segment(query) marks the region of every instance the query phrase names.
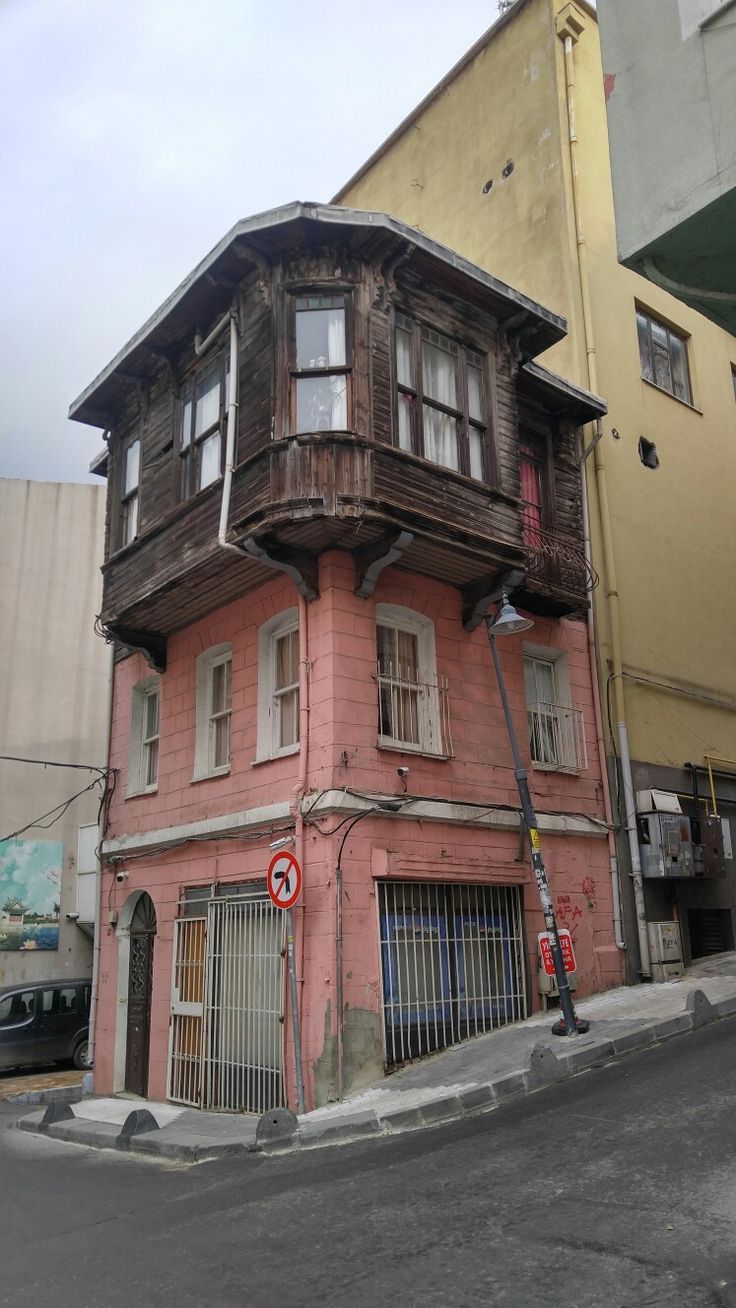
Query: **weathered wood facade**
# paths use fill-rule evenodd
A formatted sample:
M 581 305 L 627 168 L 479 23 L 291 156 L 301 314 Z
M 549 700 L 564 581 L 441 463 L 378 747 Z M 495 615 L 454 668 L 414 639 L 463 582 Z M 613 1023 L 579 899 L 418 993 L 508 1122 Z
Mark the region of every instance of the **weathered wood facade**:
M 411 229 L 381 215 L 297 204 L 237 225 L 72 407 L 71 416 L 109 431 L 107 535 L 102 625 L 123 644 L 143 648 L 157 666 L 164 666 L 166 637 L 261 582 L 269 569 L 284 568 L 309 599 L 317 592 L 317 555 L 333 547 L 356 553 L 359 593 L 367 595 L 387 560 L 462 588 L 467 626 L 477 625 L 491 599 L 507 587 L 530 609 L 556 616 L 583 610 L 592 579 L 584 558 L 577 426 L 603 412 L 603 403 L 529 362 L 565 334 L 565 322 Z M 449 468 L 402 447 L 397 424 L 396 314 L 405 315 L 470 357 L 482 381 L 482 478 Z M 201 358 L 194 343 L 228 313 L 236 317 L 238 335 L 237 422 L 227 540 L 242 556 L 217 544 L 223 477 L 182 499 L 182 415 L 188 387 L 204 367 L 227 368 L 228 324 Z M 343 369 L 347 420 L 342 428 L 305 432 L 295 420 L 294 307 L 297 296 L 341 296 L 346 309 L 347 339 Z M 520 481 L 520 442 L 526 436 L 544 451 L 545 513 L 533 540 L 525 530 Z M 125 452 L 132 442 L 141 442 L 136 533 L 124 545 Z M 225 416 L 221 410 L 220 475 L 224 466 Z

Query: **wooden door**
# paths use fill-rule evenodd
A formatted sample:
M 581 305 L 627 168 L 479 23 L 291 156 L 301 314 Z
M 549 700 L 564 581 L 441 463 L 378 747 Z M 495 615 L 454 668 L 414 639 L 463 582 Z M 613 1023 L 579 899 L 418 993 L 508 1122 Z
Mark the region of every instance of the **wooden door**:
M 156 929 L 156 917 L 153 903 L 145 892 L 140 899 L 134 913 L 130 931 L 130 951 L 128 1000 L 125 1090 L 143 1097 L 147 1096 L 148 1082 L 151 1002 L 152 994 L 154 945 Z

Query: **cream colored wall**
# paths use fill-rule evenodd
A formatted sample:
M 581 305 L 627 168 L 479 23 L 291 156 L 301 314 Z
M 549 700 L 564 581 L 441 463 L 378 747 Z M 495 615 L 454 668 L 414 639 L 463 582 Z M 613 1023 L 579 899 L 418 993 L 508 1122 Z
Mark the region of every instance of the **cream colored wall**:
M 736 700 L 736 608 L 732 601 L 734 575 L 733 508 L 736 485 L 736 417 L 731 370 L 736 361 L 736 339 L 618 264 L 600 52 L 596 22 L 587 8 L 575 7 L 585 29 L 574 47 L 578 176 L 591 293 L 598 390 L 609 404 L 602 451 L 607 471 L 614 528 L 625 671 L 680 685 L 685 694 L 625 682 L 632 757 L 676 767 L 709 751 L 736 757 L 736 715 L 725 704 Z M 566 7 L 561 0 L 522 0 L 486 46 L 361 178 L 338 197 L 340 204 L 387 211 L 423 229 L 568 319 L 570 337 L 545 355 L 544 362 L 575 381 L 589 385 L 582 324 L 567 126 L 563 45 L 555 33 L 555 14 Z M 695 411 L 641 380 L 634 310 L 636 300 L 689 335 Z M 609 651 L 604 575 L 596 599 L 604 685 Z M 636 450 L 640 434 L 656 443 L 662 466 L 655 472 L 642 467 Z M 601 573 L 596 492 L 589 476 L 594 555 Z M 500 172 L 510 157 L 514 172 L 504 181 Z M 481 194 L 486 180 L 495 179 L 489 195 Z

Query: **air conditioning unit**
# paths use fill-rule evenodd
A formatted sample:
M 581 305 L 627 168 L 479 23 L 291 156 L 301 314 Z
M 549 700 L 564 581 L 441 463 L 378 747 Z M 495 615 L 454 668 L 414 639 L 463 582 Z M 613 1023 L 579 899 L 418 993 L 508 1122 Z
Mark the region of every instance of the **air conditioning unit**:
M 676 980 L 684 976 L 681 936 L 679 924 L 672 921 L 648 923 L 648 931 L 652 980 L 658 982 Z

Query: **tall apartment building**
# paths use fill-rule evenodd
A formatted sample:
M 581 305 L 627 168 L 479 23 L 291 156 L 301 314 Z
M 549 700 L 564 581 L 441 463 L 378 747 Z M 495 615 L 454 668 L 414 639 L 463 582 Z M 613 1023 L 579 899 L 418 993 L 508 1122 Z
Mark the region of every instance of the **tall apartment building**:
M 594 593 L 595 633 L 624 912 L 627 978 L 660 974 L 656 923 L 680 924 L 682 960 L 733 947 L 736 876 L 732 844 L 736 796 L 736 736 L 734 562 L 731 491 L 734 481 L 736 339 L 728 332 L 617 260 L 605 95 L 624 90 L 601 62 L 596 12 L 585 0 L 517 0 L 340 191 L 334 202 L 384 210 L 510 282 L 566 318 L 569 334 L 541 355 L 547 365 L 606 399 L 609 411 L 602 424 L 586 429 L 583 469 L 593 563 L 601 579 Z M 553 525 L 548 470 L 540 449 L 534 485 L 545 524 Z M 677 144 L 660 104 L 652 140 Z M 715 52 L 715 28 L 733 13 L 708 1 L 706 9 L 719 9 L 703 38 Z M 630 4 L 641 17 L 655 5 Z M 679 80 L 677 95 L 686 100 L 687 84 Z

